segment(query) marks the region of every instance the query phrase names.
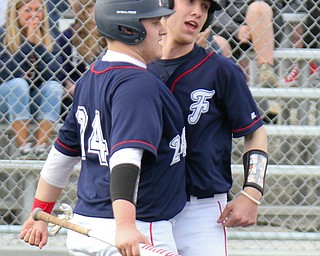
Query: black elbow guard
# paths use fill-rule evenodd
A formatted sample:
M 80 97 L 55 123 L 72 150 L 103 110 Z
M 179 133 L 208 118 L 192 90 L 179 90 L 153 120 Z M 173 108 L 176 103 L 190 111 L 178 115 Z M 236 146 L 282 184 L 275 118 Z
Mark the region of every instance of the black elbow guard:
M 136 166 L 132 164 L 122 164 L 114 167 L 111 172 L 110 181 L 110 188 L 111 198 L 112 202 L 116 200 L 121 199 L 129 201 L 136 205 L 139 182 L 140 174 L 140 169 Z

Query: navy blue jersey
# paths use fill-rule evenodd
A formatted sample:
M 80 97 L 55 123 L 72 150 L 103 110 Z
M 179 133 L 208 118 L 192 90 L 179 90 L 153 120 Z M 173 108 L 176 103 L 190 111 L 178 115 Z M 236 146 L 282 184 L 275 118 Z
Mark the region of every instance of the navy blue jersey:
M 187 142 L 188 146 L 186 164 L 188 188 L 189 194 L 199 197 L 210 197 L 215 194 L 228 192 L 232 185 L 231 162 L 232 136 L 239 137 L 250 134 L 263 125 L 256 104 L 246 83 L 244 74 L 238 66 L 228 59 L 218 54 L 208 52 L 196 45 L 192 52 L 180 58 L 171 60 L 160 60 L 150 64 L 148 68 L 159 76 L 167 85 L 177 99 L 183 111 L 185 121 Z
M 70 156 L 82 156 L 82 163 L 78 186 L 78 201 L 74 212 L 86 216 L 113 218 L 112 207 L 110 195 L 110 172 L 108 161 L 111 155 L 119 149 L 128 148 L 140 148 L 144 150 L 141 166 L 141 173 L 137 201 L 137 220 L 149 221 L 166 220 L 171 218 L 181 211 L 186 202 L 185 181 L 185 137 L 183 117 L 177 101 L 167 88 L 156 76 L 145 69 L 126 62 L 115 62 L 97 61 L 91 68 L 79 81 L 76 87 L 74 101 L 70 111 L 55 143 L 55 147 L 61 152 Z

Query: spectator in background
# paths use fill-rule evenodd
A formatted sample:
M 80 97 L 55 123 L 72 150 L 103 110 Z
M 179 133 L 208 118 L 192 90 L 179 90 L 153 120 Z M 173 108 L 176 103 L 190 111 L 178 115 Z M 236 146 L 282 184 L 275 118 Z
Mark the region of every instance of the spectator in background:
M 223 8 L 221 11 L 217 11 L 215 15 L 216 17 L 212 25 L 212 30 L 218 35 L 222 36 L 228 40 L 232 48 L 232 52 L 235 59 L 239 60 L 241 54 L 252 47 L 254 49 L 260 69 L 259 82 L 259 86 L 264 87 L 273 86 L 279 81 L 273 70 L 274 63 L 273 52 L 276 45 L 281 39 L 281 33 L 277 33 L 275 37 L 275 31 L 277 32 L 282 25 L 281 15 L 277 15 L 281 9 L 282 4 L 277 2 L 274 9 L 270 8 L 274 1 L 270 1 L 270 6 L 268 1 L 244 1 L 239 0 L 235 1 L 230 1 L 224 0 L 219 2 Z
M 283 28 L 283 31 L 286 36 L 282 42 L 282 47 L 289 48 L 293 47 L 296 48 L 303 48 L 303 35 L 304 29 L 302 20 L 298 21 L 290 21 L 289 26 L 285 25 Z M 304 4 L 305 0 L 290 0 L 286 2 L 282 11 L 283 14 L 292 14 L 302 12 L 306 12 Z M 298 62 L 294 62 L 292 70 L 287 73 L 282 82 L 286 86 L 295 86 L 298 79 L 299 69 Z M 289 32 L 288 29 L 293 30 Z
M 303 19 L 298 21 L 290 21 L 290 26 L 292 27 L 293 31 L 292 30 L 290 41 L 291 41 L 290 46 L 291 47 L 302 48 L 303 46 L 303 32 L 304 28 L 302 23 Z M 304 13 L 306 17 L 307 16 L 307 12 L 305 4 L 305 0 L 288 0 L 290 1 L 286 1 L 282 10 L 282 14 L 289 14 Z M 283 43 L 287 42 L 284 39 L 282 43 Z
M 320 32 L 320 1 L 310 0 L 305 1 L 301 0 L 293 0 L 288 3 L 286 11 L 289 12 L 299 12 L 306 13 L 306 17 L 303 23 L 300 22 L 291 24 L 293 27 L 292 39 L 293 47 L 300 48 L 319 48 Z M 284 79 L 285 83 L 291 86 L 297 86 L 298 78 L 299 80 L 300 68 L 298 62 L 294 62 L 292 70 L 288 74 Z M 309 64 L 310 68 L 310 75 L 319 80 L 319 61 L 312 60 Z
M 320 48 L 320 2 L 318 1 L 307 0 L 306 3 L 306 8 L 309 14 L 306 21 L 306 27 L 310 29 L 308 33 L 306 35 L 304 40 L 305 44 L 305 47 L 312 48 Z M 317 61 L 311 62 L 310 65 L 310 74 L 315 76 L 314 77 L 316 82 L 316 86 L 320 87 L 319 86 L 320 72 L 320 62 L 318 59 Z
M 206 49 L 214 51 L 217 53 L 224 55 L 226 57 L 231 58 L 232 56 L 232 50 L 231 46 L 228 41 L 228 40 L 221 36 L 215 35 L 210 26 L 204 31 L 199 33 L 196 39 L 197 44 Z
M 274 58 L 273 56 L 274 48 L 278 46 L 281 41 L 282 35 L 281 31 L 283 22 L 280 12 L 284 5 L 284 1 L 250 1 L 238 0 L 230 1 L 225 0 L 219 1 L 223 8 L 221 11 L 216 12 L 214 21 L 211 27 L 215 34 L 223 37 L 227 39 L 231 46 L 234 59 L 240 62 L 245 70 L 246 66 L 241 60 L 241 55 L 250 49 L 254 49 L 259 66 L 259 87 L 272 87 L 278 85 L 278 78 L 274 70 Z M 260 103 L 261 111 L 265 113 L 264 121 L 268 123 L 275 121 L 282 106 L 276 101 L 270 101 L 268 100 Z M 225 47 L 217 42 L 220 48 Z
M 49 32 L 49 22 L 45 4 L 43 0 L 10 0 L 6 20 L 7 25 L 1 36 L 0 55 L 0 100 L 3 113 L 8 112 L 13 131 L 16 133 L 16 141 L 18 148 L 18 157 L 27 158 L 44 157 L 47 150 L 48 139 L 53 129 L 53 124 L 59 120 L 60 116 L 61 100 L 63 92 L 63 87 L 57 80 L 55 74 L 60 69 L 60 64 L 56 58 L 54 42 Z M 36 141 L 34 147 L 29 140 L 29 129 L 28 124 L 32 116 L 34 113 L 35 120 L 39 126 L 35 133 L 35 137 Z M 30 97 L 32 98 L 31 104 Z
M 72 100 L 75 84 L 82 75 L 89 67 L 92 62 L 106 49 L 107 44 L 105 38 L 100 37 L 94 20 L 93 11 L 95 0 L 80 0 L 72 2 L 71 7 L 75 16 L 75 21 L 71 28 L 64 31 L 58 41 L 62 51 L 62 62 L 64 71 L 68 74 L 68 78 L 65 82 L 65 88 L 67 89 L 67 93 L 63 100 L 62 109 L 62 118 L 64 119 L 67 113 L 67 111 L 72 102 Z

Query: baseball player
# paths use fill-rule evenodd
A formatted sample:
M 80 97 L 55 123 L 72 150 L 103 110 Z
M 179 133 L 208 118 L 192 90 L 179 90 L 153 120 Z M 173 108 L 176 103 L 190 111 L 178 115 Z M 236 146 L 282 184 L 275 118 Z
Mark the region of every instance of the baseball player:
M 185 190 L 185 161 L 186 147 L 183 116 L 177 101 L 164 84 L 153 74 L 146 69 L 146 63 L 161 57 L 162 49 L 160 44 L 162 36 L 166 33 L 161 18 L 170 15 L 174 11 L 162 7 L 158 0 L 97 0 L 95 7 L 95 16 L 98 29 L 108 40 L 108 50 L 102 60 L 95 62 L 77 84 L 72 109 L 68 115 L 41 173 L 34 201 L 33 208 L 40 208 L 50 213 L 62 189 L 66 186 L 74 165 L 81 159 L 81 170 L 78 183 L 78 201 L 75 207 L 72 222 L 88 227 L 107 237 L 115 237 L 116 248 L 71 231 L 68 232 L 67 245 L 71 255 L 117 255 L 121 254 L 126 256 L 139 255 L 139 243 L 150 244 L 177 253 L 172 231 L 171 219 L 182 210 L 185 205 L 187 197 Z M 24 225 L 19 237 L 26 242 L 41 248 L 47 243 L 47 225 L 40 221 L 35 221 L 29 218 Z
M 176 12 L 166 19 L 167 33 L 163 40 L 163 58 L 151 64 L 147 67 L 162 79 L 177 99 L 184 114 L 188 147 L 186 161 L 188 201 L 183 211 L 175 217 L 174 233 L 179 253 L 184 256 L 206 255 L 221 256 L 227 256 L 226 227 L 248 226 L 256 222 L 259 202 L 263 194 L 265 174 L 267 166 L 267 139 L 265 130 L 255 102 L 246 83 L 245 76 L 239 67 L 227 58 L 213 52 L 209 52 L 194 43 L 198 33 L 206 28 L 211 23 L 214 11 L 220 8 L 216 2 L 211 0 L 196 0 L 192 1 L 178 0 L 167 1 L 168 6 Z M 227 204 L 227 194 L 232 185 L 231 161 L 232 137 L 244 137 L 244 179 L 243 190 L 237 198 Z

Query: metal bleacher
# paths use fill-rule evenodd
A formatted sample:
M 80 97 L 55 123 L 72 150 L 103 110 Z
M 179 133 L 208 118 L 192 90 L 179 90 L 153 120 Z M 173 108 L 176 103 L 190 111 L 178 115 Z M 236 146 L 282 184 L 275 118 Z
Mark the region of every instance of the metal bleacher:
M 309 79 L 309 60 L 320 60 L 320 49 L 298 48 L 287 48 L 288 44 L 289 36 L 285 37 L 280 48 L 275 49 L 274 53 L 274 57 L 279 67 L 278 72 L 279 78 L 288 73 L 287 67 L 290 67 L 287 63 L 298 62 L 301 73 L 297 82 L 293 87 L 289 87 L 279 81 L 278 87 L 272 88 L 259 88 L 255 87 L 254 82 L 255 74 L 252 74 L 251 92 L 256 100 L 264 98 L 280 102 L 281 108 L 276 124 L 265 125 L 269 139 L 274 145 L 269 151 L 271 157 L 275 155 L 281 146 L 286 141 L 290 141 L 295 146 L 298 141 L 305 140 L 315 141 L 315 147 L 312 155 L 315 160 L 311 165 L 289 164 L 277 164 L 269 166 L 268 171 L 268 175 L 283 176 L 294 180 L 303 177 L 313 177 L 318 181 L 320 177 L 320 161 L 320 118 L 319 114 L 320 90 L 320 84 L 311 85 Z M 286 216 L 289 214 L 292 216 L 306 216 L 306 218 L 313 218 L 319 214 L 320 210 L 320 206 L 318 202 L 313 205 L 286 205 L 284 208 L 282 205 L 270 204 L 260 208 L 260 215 L 267 217 L 273 215 Z M 284 13 L 283 17 L 285 24 L 285 33 L 289 35 L 292 30 L 291 23 L 300 23 L 304 21 L 307 16 L 306 13 Z M 252 59 L 250 65 L 253 72 L 257 71 L 255 60 Z M 316 195 L 319 187 L 310 188 Z M 309 150 L 305 145 L 301 150 Z M 288 184 L 283 183 L 283 187 L 287 188 Z M 295 189 L 299 191 L 299 186 Z M 269 198 L 266 200 L 271 202 Z
M 273 88 L 257 88 L 258 65 L 251 51 L 248 56 L 249 60 L 249 84 L 251 92 L 258 103 L 261 99 L 277 101 L 282 106 L 276 121 L 265 126 L 268 135 L 270 163 L 267 174 L 266 191 L 263 204 L 259 208 L 258 224 L 263 228 L 264 222 L 268 223 L 270 229 L 262 234 L 253 229 L 235 229 L 229 235 L 232 245 L 235 249 L 231 251 L 232 255 L 292 255 L 319 255 L 319 251 L 315 249 L 307 252 L 300 249 L 292 249 L 296 246 L 289 241 L 300 241 L 295 244 L 312 241 L 316 244 L 320 244 L 319 232 L 320 228 L 319 214 L 320 210 L 319 192 L 320 188 L 319 182 L 320 178 L 320 80 L 314 84 L 310 83 L 309 61 L 320 59 L 320 49 L 300 48 L 289 47 L 288 41 L 292 28 L 291 23 L 302 23 L 306 17 L 306 13 L 284 13 L 283 17 L 286 28 L 283 32 L 287 33 L 281 46 L 274 51 L 274 58 L 277 66 L 275 70 L 280 78 L 287 74 L 291 63 L 298 62 L 300 70 L 299 80 L 291 87 L 287 85 L 280 79 L 278 85 Z M 235 179 L 233 191 L 238 191 L 242 188 L 237 184 L 242 184 L 243 169 L 240 163 L 232 166 Z M 237 247 L 249 247 L 260 239 L 270 241 L 275 247 L 271 247 L 265 250 L 251 250 L 241 249 Z M 296 154 L 290 155 L 292 148 L 296 148 Z M 283 227 L 278 230 L 274 231 L 274 227 Z M 288 158 L 283 160 L 284 155 Z M 307 152 L 305 157 L 303 152 Z M 311 232 L 301 232 L 302 230 Z M 280 242 L 276 246 L 276 241 Z M 280 248 L 282 243 L 284 247 Z

